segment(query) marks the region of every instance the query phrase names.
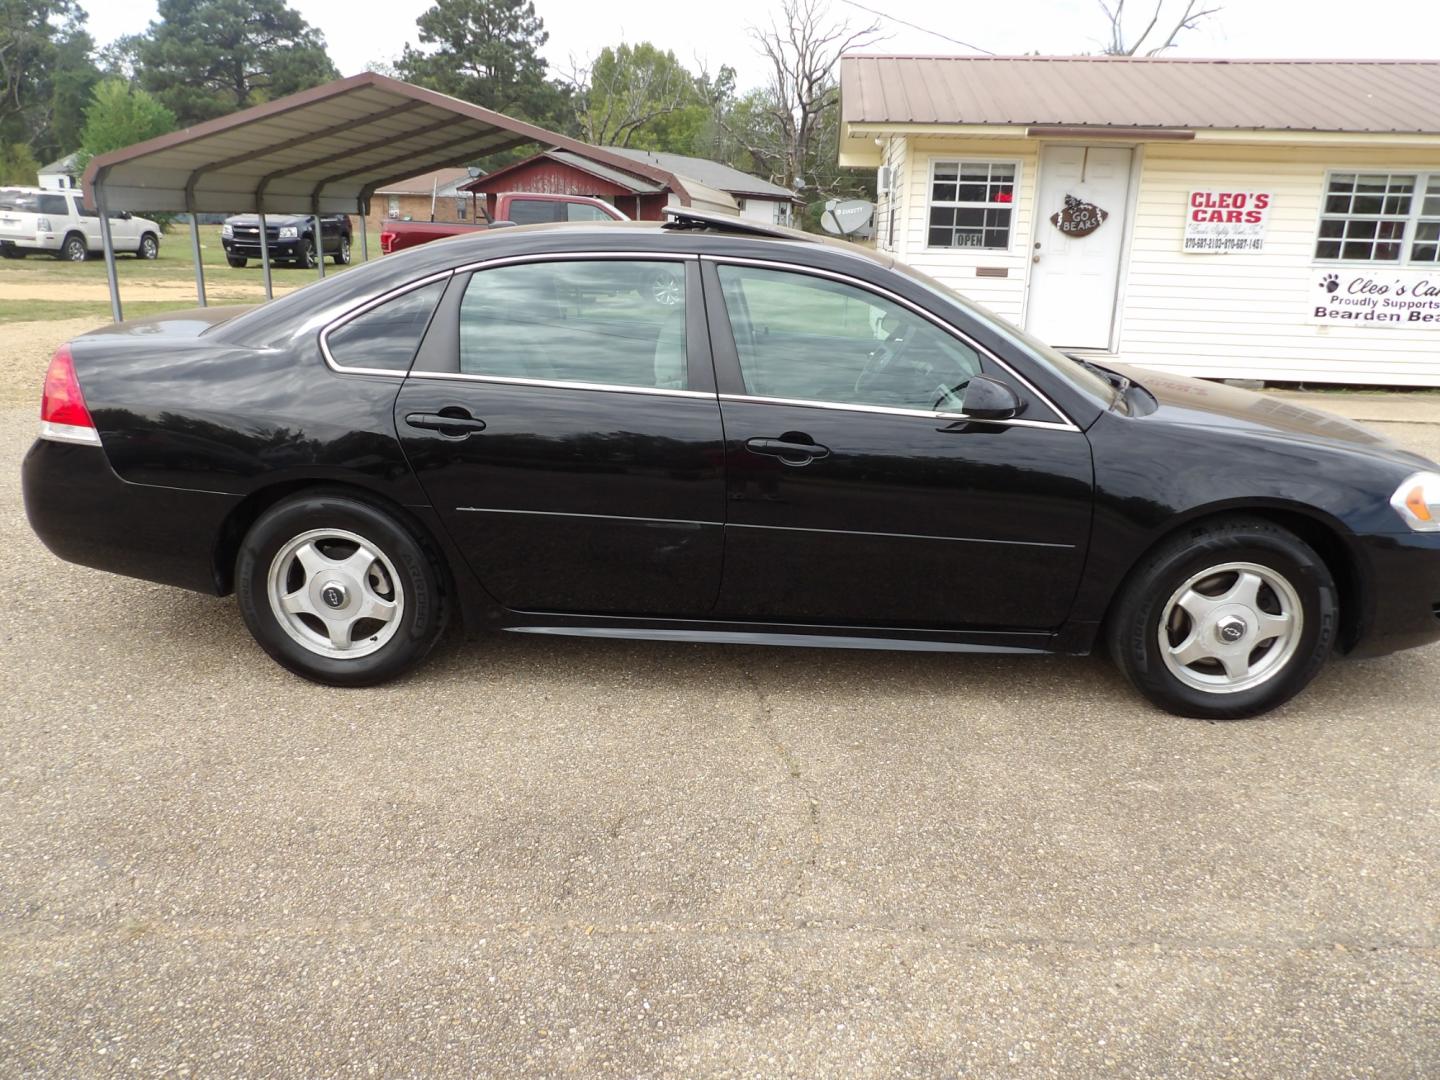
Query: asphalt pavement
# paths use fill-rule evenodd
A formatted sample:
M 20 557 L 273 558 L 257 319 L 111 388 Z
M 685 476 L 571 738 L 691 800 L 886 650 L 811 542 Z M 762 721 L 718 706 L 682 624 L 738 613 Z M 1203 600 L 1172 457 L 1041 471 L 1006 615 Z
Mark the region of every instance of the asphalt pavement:
M 348 692 L 311 686 L 276 667 L 250 642 L 233 603 L 72 567 L 51 557 L 27 530 L 16 468 L 35 426 L 29 409 L 0 412 L 0 1075 L 6 1077 L 1156 1077 L 1423 1077 L 1440 1075 L 1440 647 L 1329 667 L 1304 696 L 1266 719 L 1221 725 L 1178 719 L 1149 708 L 1102 659 L 947 656 L 575 641 L 514 636 L 446 642 L 426 669 L 391 687 Z M 1440 456 L 1440 426 L 1421 420 L 1377 425 L 1407 445 Z

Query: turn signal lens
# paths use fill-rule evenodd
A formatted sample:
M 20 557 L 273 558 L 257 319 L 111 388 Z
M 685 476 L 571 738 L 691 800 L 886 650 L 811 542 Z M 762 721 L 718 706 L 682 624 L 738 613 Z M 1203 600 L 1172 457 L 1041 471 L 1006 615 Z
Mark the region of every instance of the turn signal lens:
M 1440 475 L 1426 472 L 1413 475 L 1401 484 L 1390 500 L 1392 506 L 1411 529 L 1418 531 L 1440 532 Z
M 58 441 L 75 442 L 98 445 L 100 440 L 87 407 L 75 371 L 69 345 L 62 345 L 53 356 L 45 380 L 41 409 L 41 437 Z

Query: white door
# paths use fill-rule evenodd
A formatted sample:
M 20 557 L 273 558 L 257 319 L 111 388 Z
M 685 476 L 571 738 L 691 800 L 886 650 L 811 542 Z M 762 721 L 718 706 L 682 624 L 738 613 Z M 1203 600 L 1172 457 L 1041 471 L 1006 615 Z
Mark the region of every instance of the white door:
M 1059 145 L 1042 148 L 1039 168 L 1035 234 L 1027 302 L 1026 328 L 1048 344 L 1064 348 L 1106 349 L 1110 347 L 1131 173 L 1132 149 Z

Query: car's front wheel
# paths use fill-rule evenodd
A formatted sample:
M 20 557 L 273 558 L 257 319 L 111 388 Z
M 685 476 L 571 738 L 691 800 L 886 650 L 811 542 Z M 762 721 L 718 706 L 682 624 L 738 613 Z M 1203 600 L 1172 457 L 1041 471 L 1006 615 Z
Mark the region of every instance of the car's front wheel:
M 239 269 L 247 266 L 248 262 L 248 258 L 244 257 L 227 256 L 227 262 L 230 267 Z
M 311 680 L 337 686 L 369 686 L 391 679 L 423 660 L 443 631 L 447 614 L 439 570 L 415 535 L 392 515 L 360 499 L 338 493 L 317 493 L 293 497 L 267 510 L 251 527 L 240 547 L 236 568 L 236 590 L 241 612 L 257 643 L 282 666 Z
M 299 262 L 301 266 L 308 269 L 312 269 L 316 267 L 317 253 L 313 242 L 308 236 L 302 239 L 301 245 Z
M 149 260 L 154 260 L 158 258 L 159 243 L 157 237 L 149 232 L 142 236 L 137 253 L 138 258 Z
M 1333 648 L 1339 615 L 1335 585 L 1327 565 L 1311 547 L 1288 530 L 1260 519 L 1232 519 L 1199 525 L 1161 545 L 1135 569 L 1112 613 L 1107 631 L 1111 655 L 1131 683 L 1156 705 L 1179 715 L 1211 719 L 1239 719 L 1272 710 L 1301 691 L 1316 675 Z
M 342 235 L 340 239 L 338 251 L 333 256 L 334 262 L 338 265 L 349 265 L 352 257 L 350 238 Z

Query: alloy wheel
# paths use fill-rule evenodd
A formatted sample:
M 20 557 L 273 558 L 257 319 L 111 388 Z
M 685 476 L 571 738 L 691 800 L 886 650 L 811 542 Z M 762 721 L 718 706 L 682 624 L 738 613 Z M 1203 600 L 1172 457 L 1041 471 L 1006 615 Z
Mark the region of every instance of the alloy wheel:
M 310 530 L 299 534 L 282 546 L 272 560 L 267 577 L 267 598 L 276 620 L 289 636 L 313 654 L 346 660 L 366 656 L 384 647 L 397 632 L 405 613 L 405 597 L 399 574 L 388 557 L 373 544 L 357 534 L 334 528 Z
M 680 303 L 683 297 L 683 285 L 681 280 L 667 269 L 656 273 L 652 279 L 651 286 L 651 293 L 654 300 L 658 303 L 665 306 L 674 306 Z
M 1304 627 L 1303 607 L 1296 589 L 1285 577 L 1271 568 L 1248 562 L 1227 562 L 1203 570 L 1189 577 L 1170 597 L 1162 612 L 1158 628 L 1160 654 L 1168 670 L 1186 686 L 1212 694 L 1236 693 L 1259 686 L 1280 673 L 1297 651 Z

